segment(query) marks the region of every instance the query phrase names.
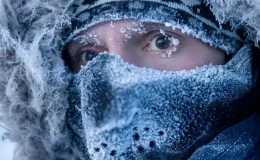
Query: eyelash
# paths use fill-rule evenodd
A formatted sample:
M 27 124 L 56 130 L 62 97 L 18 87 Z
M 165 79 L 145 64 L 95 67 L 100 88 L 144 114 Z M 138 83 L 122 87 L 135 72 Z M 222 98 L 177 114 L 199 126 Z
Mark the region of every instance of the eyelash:
M 155 38 L 159 36 L 163 36 L 163 34 L 161 33 L 157 33 L 153 35 L 149 40 L 149 42 L 153 40 Z M 165 36 L 170 36 L 167 34 L 165 34 Z
M 145 45 L 144 49 L 147 51 L 148 50 L 149 52 L 154 51 L 156 52 L 161 51 L 166 51 L 171 49 L 168 49 L 172 46 L 174 45 L 175 47 L 175 49 L 177 49 L 177 45 L 180 43 L 178 39 L 176 39 L 174 38 L 178 36 L 174 36 L 168 33 L 163 34 L 161 33 L 157 33 L 155 34 L 150 38 L 149 39 L 148 41 L 149 43 Z M 176 40 L 174 41 L 175 43 L 176 44 L 172 43 L 170 44 L 169 48 L 166 49 L 153 50 L 149 50 L 148 48 L 150 44 L 151 46 L 151 41 L 152 43 L 155 38 L 159 38 L 160 36 L 164 36 L 168 38 L 169 39 L 173 38 Z

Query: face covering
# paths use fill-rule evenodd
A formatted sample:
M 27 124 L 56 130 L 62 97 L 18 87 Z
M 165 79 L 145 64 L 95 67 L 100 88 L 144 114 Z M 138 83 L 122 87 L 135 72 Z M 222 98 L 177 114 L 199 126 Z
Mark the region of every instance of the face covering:
M 242 100 L 250 91 L 252 87 L 251 56 L 251 50 L 249 46 L 244 46 L 226 65 L 208 65 L 190 70 L 174 71 L 161 71 L 150 69 L 137 67 L 125 62 L 118 56 L 107 53 L 103 53 L 99 55 L 81 69 L 79 73 L 75 75 L 75 80 L 71 89 L 71 108 L 68 112 L 67 117 L 67 121 L 73 132 L 76 136 L 75 141 L 76 144 L 87 158 L 96 160 L 107 159 L 187 159 L 194 150 L 211 139 L 223 130 L 244 118 L 249 109 L 248 105 L 244 105 Z

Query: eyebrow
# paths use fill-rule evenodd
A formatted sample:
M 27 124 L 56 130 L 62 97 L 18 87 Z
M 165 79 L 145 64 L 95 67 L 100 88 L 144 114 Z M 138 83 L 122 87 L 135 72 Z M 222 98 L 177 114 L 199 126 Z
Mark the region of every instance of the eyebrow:
M 134 36 L 135 35 L 144 35 L 148 33 L 149 32 L 158 30 L 163 29 L 161 30 L 171 31 L 179 37 L 177 38 L 183 38 L 183 35 L 179 34 L 177 30 L 173 30 L 172 28 L 168 27 L 161 23 L 147 22 L 136 22 L 139 24 L 136 26 L 131 26 L 134 28 L 141 28 L 139 27 L 146 29 L 146 32 L 139 34 L 135 31 L 131 29 L 127 29 L 127 33 L 128 33 Z M 93 32 L 87 30 L 85 31 L 73 38 L 73 41 L 77 43 L 79 46 L 76 48 L 81 48 L 83 44 L 84 45 L 90 45 L 105 46 L 104 42 L 103 42 L 101 37 Z M 125 28 L 127 28 L 126 25 Z M 134 37 L 130 38 L 133 39 L 133 38 Z
M 171 31 L 179 36 L 178 38 L 182 38 L 184 37 L 178 29 L 173 29 L 170 27 L 165 26 L 163 23 L 146 22 L 141 22 L 142 27 L 146 29 L 146 33 L 153 31 L 153 29 L 156 30 L 160 30 L 160 29 L 168 31 L 168 32 Z M 134 33 L 133 35 L 137 34 L 136 33 L 135 31 L 131 30 L 128 32 L 132 34 L 133 33 Z
M 87 44 L 91 44 L 104 45 L 104 44 L 101 39 L 101 37 L 97 34 L 93 35 L 93 33 L 90 33 L 86 32 L 80 35 L 78 35 L 75 37 L 73 39 L 74 42 L 78 42 L 78 43 L 86 45 Z
M 142 25 L 145 26 L 145 27 L 151 29 L 149 28 L 159 27 L 163 27 L 164 25 L 159 23 L 155 23 L 143 22 Z

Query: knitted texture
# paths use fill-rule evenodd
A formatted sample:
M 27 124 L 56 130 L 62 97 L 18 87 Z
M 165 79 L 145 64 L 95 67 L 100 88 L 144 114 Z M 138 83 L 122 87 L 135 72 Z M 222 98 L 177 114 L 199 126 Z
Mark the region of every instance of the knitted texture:
M 131 19 L 135 19 L 143 21 L 162 23 L 170 23 L 175 28 L 181 29 L 183 33 L 191 34 L 195 37 L 200 39 L 206 43 L 208 43 L 212 46 L 222 49 L 229 53 L 236 53 L 241 46 L 239 44 L 243 41 L 237 32 L 237 28 L 233 28 L 228 24 L 219 25 L 219 23 L 215 18 L 209 7 L 201 0 L 143 0 L 139 1 L 127 0 L 83 0 L 75 3 L 73 12 L 75 15 L 73 23 L 73 29 L 69 32 L 72 32 L 67 41 L 71 40 L 75 35 L 82 31 L 87 29 L 92 26 L 99 23 L 114 20 Z

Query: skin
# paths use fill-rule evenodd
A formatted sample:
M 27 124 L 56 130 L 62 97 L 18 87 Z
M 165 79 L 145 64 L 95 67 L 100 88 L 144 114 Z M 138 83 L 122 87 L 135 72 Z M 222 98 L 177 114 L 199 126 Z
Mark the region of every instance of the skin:
M 77 38 L 68 44 L 68 52 L 73 61 L 72 66 L 75 72 L 79 71 L 81 67 L 85 65 L 89 62 L 87 57 L 89 53 L 95 57 L 98 53 L 106 51 L 112 54 L 120 55 L 123 60 L 131 64 L 141 67 L 152 68 L 152 69 L 173 71 L 188 70 L 198 67 L 211 64 L 216 65 L 223 65 L 225 62 L 225 53 L 221 50 L 213 47 L 192 36 L 182 32 L 178 29 L 173 30 L 171 27 L 166 27 L 164 24 L 141 22 L 134 20 L 122 20 L 118 21 L 106 22 L 93 26 L 77 35 L 77 37 L 86 36 L 88 42 L 81 42 L 82 38 Z M 166 37 L 177 39 L 181 42 L 177 45 L 170 44 L 167 48 L 160 49 L 155 42 L 160 37 Z M 162 53 L 168 53 L 169 51 L 173 54 L 169 57 L 162 58 Z M 178 51 L 173 51 L 174 46 Z M 135 31 L 139 28 L 142 31 Z M 159 31 L 162 30 L 165 34 Z

